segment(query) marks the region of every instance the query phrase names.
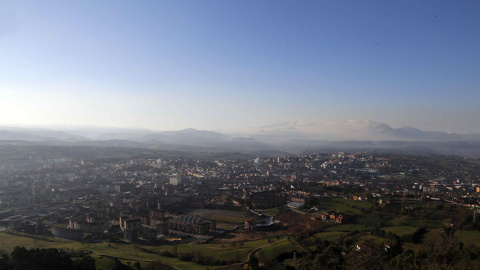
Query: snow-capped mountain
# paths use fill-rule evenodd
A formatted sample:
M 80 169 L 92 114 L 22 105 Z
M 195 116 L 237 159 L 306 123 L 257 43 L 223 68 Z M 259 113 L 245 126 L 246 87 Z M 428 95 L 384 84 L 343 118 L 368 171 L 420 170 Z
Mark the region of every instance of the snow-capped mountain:
M 464 140 L 480 140 L 480 134 L 463 134 L 420 130 L 415 128 L 409 127 L 392 128 L 387 123 L 379 123 L 368 120 L 350 120 L 346 121 L 337 121 L 319 122 L 315 121 L 309 122 L 289 122 L 260 127 L 256 133 L 251 137 L 261 140 L 273 140 L 277 142 L 284 142 L 293 139 L 325 140 L 344 141 L 342 140 L 373 141 L 441 141 Z

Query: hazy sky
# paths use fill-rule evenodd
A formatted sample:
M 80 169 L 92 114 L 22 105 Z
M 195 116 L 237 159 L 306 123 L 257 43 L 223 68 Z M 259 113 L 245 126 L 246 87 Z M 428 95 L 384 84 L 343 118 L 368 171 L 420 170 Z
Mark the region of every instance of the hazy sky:
M 0 0 L 0 125 L 91 125 L 125 127 L 138 127 L 163 130 L 188 128 L 209 129 L 230 129 L 264 125 L 292 120 L 317 121 L 364 119 L 387 123 L 395 127 L 407 125 L 428 130 L 480 132 L 480 1 L 326 1 L 195 1 L 16 1 Z

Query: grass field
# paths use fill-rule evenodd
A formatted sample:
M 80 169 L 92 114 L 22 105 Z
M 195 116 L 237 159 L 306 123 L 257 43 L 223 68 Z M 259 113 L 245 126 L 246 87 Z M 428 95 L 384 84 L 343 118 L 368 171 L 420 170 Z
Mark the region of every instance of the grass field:
M 97 270 L 107 270 L 111 269 L 114 265 L 114 263 L 113 258 L 108 258 L 99 256 L 94 254 L 92 256 L 95 260 Z M 119 260 L 124 264 L 133 266 L 136 262 L 137 261 L 125 260 Z M 141 268 L 143 269 L 147 269 L 150 263 L 146 262 L 140 262 Z
M 374 226 L 365 225 L 361 224 L 345 224 L 341 225 L 337 225 L 330 227 L 324 230 L 327 231 L 346 232 L 350 232 L 355 230 L 362 231 L 367 230 L 369 231 L 375 228 Z
M 383 219 L 379 217 L 371 216 L 363 215 L 365 216 L 359 216 L 357 219 L 358 223 L 361 224 L 376 227 L 382 226 L 384 224 L 389 220 L 387 219 Z
M 248 213 L 243 212 L 226 210 L 216 209 L 202 209 L 188 210 L 184 211 L 190 215 L 199 216 L 207 219 L 216 221 L 218 225 L 229 225 L 241 223 L 248 221 L 254 220 L 258 216 L 253 216 Z
M 315 237 L 321 238 L 323 240 L 333 241 L 337 240 L 340 236 L 347 235 L 348 233 L 349 232 L 333 231 L 325 231 L 327 232 L 322 232 L 315 234 Z
M 357 207 L 367 209 L 372 208 L 372 202 L 364 201 L 356 201 L 349 199 L 334 199 L 334 201 L 342 202 L 344 204 L 351 207 Z
M 332 201 L 322 202 L 321 202 L 316 206 L 323 211 L 335 211 L 339 212 L 343 214 L 354 215 L 361 215 L 362 213 L 361 209 L 355 207 L 361 207 L 365 206 L 364 202 L 360 202 L 342 199 L 333 199 Z M 356 206 L 356 203 L 358 203 L 358 206 Z
M 442 230 L 440 229 L 431 229 L 424 235 L 424 239 L 429 240 L 433 240 L 437 239 L 441 237 L 441 234 Z
M 248 253 L 258 247 L 268 244 L 268 239 L 263 239 L 261 240 L 245 242 L 241 247 L 238 243 L 234 246 L 231 244 L 204 244 L 180 245 L 176 248 L 178 253 L 191 253 L 195 255 L 200 255 L 204 257 L 211 257 L 217 259 L 228 261 L 244 261 L 247 259 Z M 153 247 L 144 247 L 149 250 L 157 251 L 165 249 L 173 253 L 173 246 L 155 246 Z
M 281 253 L 286 252 L 290 252 L 295 250 L 295 246 L 292 242 L 287 240 L 288 241 L 282 241 L 272 245 L 270 245 L 261 249 L 261 250 L 256 253 L 256 257 L 260 260 L 258 261 L 265 263 L 272 260 L 272 259 Z
M 280 210 L 277 208 L 271 208 L 273 209 L 268 209 L 264 210 L 265 214 L 266 214 L 273 217 L 278 216 L 276 215 L 280 214 Z
M 207 215 L 207 219 L 212 220 L 219 222 L 236 224 L 240 223 L 244 223 L 246 221 L 250 221 L 256 219 L 253 217 L 242 217 L 232 216 L 217 214 L 213 214 L 208 216 Z
M 401 236 L 411 234 L 415 232 L 418 228 L 419 227 L 407 226 L 394 226 L 390 227 L 386 227 L 380 228 L 383 230 L 388 233 L 389 232 L 391 232 L 399 236 Z
M 439 228 L 443 226 L 443 224 L 438 222 L 425 220 L 419 220 L 412 218 L 404 216 L 402 217 L 396 217 L 387 222 L 387 226 L 407 226 L 420 227 L 435 228 Z
M 192 262 L 185 262 L 178 259 L 161 256 L 140 250 L 142 248 L 155 252 L 162 250 L 166 250 L 173 253 L 173 246 L 169 245 L 155 246 L 140 246 L 131 244 L 115 243 L 83 243 L 67 240 L 55 239 L 51 238 L 47 241 L 38 240 L 22 236 L 0 233 L 0 245 L 3 250 L 11 251 L 16 246 L 23 246 L 27 248 L 51 248 L 81 250 L 88 250 L 94 252 L 95 258 L 99 258 L 98 265 L 98 269 L 104 269 L 111 263 L 111 259 L 98 257 L 101 255 L 105 255 L 135 260 L 158 261 L 184 269 L 190 270 L 201 269 L 206 267 Z M 182 244 L 177 246 L 177 254 L 190 253 L 196 256 L 210 257 L 214 260 L 224 260 L 228 262 L 245 261 L 249 253 L 256 248 L 269 244 L 266 238 L 261 240 L 244 242 L 242 246 L 238 243 L 234 245 L 228 244 Z
M 91 257 L 94 257 L 96 265 L 96 269 L 98 270 L 102 270 L 111 269 L 114 265 L 113 260 L 110 258 L 106 258 L 95 255 Z M 124 261 L 122 261 L 122 263 L 127 263 Z
M 465 231 L 457 230 L 453 236 L 460 240 L 465 246 L 476 245 L 478 246 L 480 241 L 480 231 Z
M 357 239 L 357 245 L 358 243 L 369 242 L 373 243 L 376 245 L 381 245 L 387 241 L 389 240 L 386 238 L 381 237 L 368 234 L 369 235 L 362 236 L 358 238 Z

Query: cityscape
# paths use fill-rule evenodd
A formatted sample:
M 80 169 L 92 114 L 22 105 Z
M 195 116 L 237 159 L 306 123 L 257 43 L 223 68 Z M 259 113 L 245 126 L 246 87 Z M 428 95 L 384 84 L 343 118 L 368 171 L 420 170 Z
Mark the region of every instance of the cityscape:
M 249 0 L 107 0 L 99 1 L 19 0 L 0 2 L 0 270 L 422 270 L 480 270 L 480 52 L 480 2 L 468 0 L 370 1 L 284 0 L 269 1 Z
M 27 160 L 7 160 L 1 165 L 0 222 L 5 238 L 1 244 L 13 247 L 10 238 L 18 238 L 28 246 L 61 247 L 77 247 L 75 243 L 82 243 L 80 250 L 104 259 L 117 256 L 132 265 L 138 262 L 137 267 L 194 268 L 233 269 L 247 265 L 254 268 L 308 268 L 312 263 L 321 268 L 317 261 L 308 258 L 317 252 L 315 245 L 342 247 L 339 255 L 346 267 L 352 267 L 352 256 L 371 256 L 383 250 L 390 255 L 394 247 L 401 254 L 414 249 L 427 251 L 430 242 L 455 241 L 459 243 L 472 243 L 472 236 L 479 234 L 478 219 L 480 203 L 480 161 L 456 156 L 371 153 L 315 153 L 291 156 L 224 159 L 172 157 L 168 158 L 142 158 L 141 148 L 135 158 L 90 158 L 29 156 Z M 448 238 L 440 240 L 435 235 L 446 233 Z M 411 260 L 405 267 L 416 267 Z M 281 256 L 274 260 L 269 256 Z M 393 264 L 385 267 L 401 267 Z M 218 249 L 218 253 L 209 253 Z

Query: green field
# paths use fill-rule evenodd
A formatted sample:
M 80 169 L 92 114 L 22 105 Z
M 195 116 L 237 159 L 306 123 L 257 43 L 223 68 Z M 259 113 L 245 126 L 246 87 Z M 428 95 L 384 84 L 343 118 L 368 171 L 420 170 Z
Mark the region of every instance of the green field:
M 94 255 L 95 256 L 91 256 L 94 257 L 97 270 L 102 270 L 111 269 L 114 265 L 113 260 L 110 258 L 106 258 Z M 127 263 L 124 261 L 122 261 L 123 264 Z
M 336 198 L 329 201 L 317 203 L 317 207 L 323 211 L 333 211 L 348 215 L 363 215 L 361 208 L 368 209 L 372 207 L 369 202 L 355 201 L 346 199 Z
M 348 206 L 353 207 L 357 207 L 367 209 L 372 208 L 372 202 L 364 201 L 357 201 L 349 199 L 334 199 L 334 201 L 337 201 L 342 203 Z
M 114 262 L 112 258 L 101 257 L 101 256 L 96 255 L 92 255 L 92 256 L 95 260 L 97 270 L 106 270 L 110 269 L 114 266 Z M 124 264 L 133 266 L 134 265 L 136 261 L 126 260 L 119 260 Z M 144 269 L 148 268 L 148 267 L 150 263 L 144 262 L 140 262 L 141 268 Z
M 174 248 L 172 245 L 150 246 L 141 246 L 132 244 L 114 243 L 83 243 L 67 240 L 49 238 L 47 242 L 19 235 L 12 235 L 5 233 L 0 233 L 0 245 L 3 250 L 11 251 L 16 246 L 22 246 L 28 248 L 53 248 L 73 250 L 87 250 L 92 251 L 95 258 L 99 258 L 97 264 L 99 269 L 105 269 L 111 264 L 111 259 L 107 258 L 100 258 L 101 255 L 105 255 L 134 260 L 157 261 L 184 269 L 205 269 L 206 266 L 199 265 L 195 263 L 182 261 L 176 258 L 165 257 L 150 253 L 165 250 L 173 253 Z M 244 242 L 243 245 L 237 244 L 181 244 L 177 246 L 177 254 L 189 253 L 195 256 L 209 257 L 215 260 L 222 260 L 232 263 L 240 261 L 246 261 L 249 253 L 256 248 L 270 244 L 267 239 Z M 279 245 L 280 249 L 267 250 L 268 254 L 275 254 L 275 252 L 284 250 L 284 244 Z M 140 248 L 148 250 L 149 252 L 142 251 Z M 278 242 L 274 238 L 273 242 Z
M 250 221 L 255 219 L 255 217 L 242 217 L 232 216 L 217 214 L 212 214 L 207 217 L 207 219 L 212 220 L 223 223 L 235 223 L 233 224 L 243 223 L 246 221 Z
M 340 236 L 343 236 L 348 234 L 348 232 L 336 231 L 324 231 L 326 232 L 322 232 L 315 234 L 315 237 L 317 237 L 323 240 L 333 241 L 337 240 Z
M 380 228 L 383 230 L 388 233 L 389 232 L 390 232 L 399 236 L 401 236 L 411 234 L 415 232 L 418 228 L 419 227 L 407 226 L 394 226 L 390 227 L 386 227 Z
M 230 225 L 242 223 L 253 220 L 258 217 L 248 212 L 234 211 L 230 210 L 214 209 L 197 209 L 193 210 L 188 208 L 181 210 L 185 213 L 190 215 L 203 217 L 203 218 L 216 221 L 217 225 Z
M 275 244 L 267 246 L 263 248 L 259 251 L 256 254 L 256 255 L 260 262 L 261 262 L 265 263 L 270 261 L 279 254 L 281 253 L 294 251 L 295 250 L 295 246 L 293 242 L 286 240 L 288 241 L 281 241 Z
M 375 228 L 374 226 L 365 225 L 361 224 L 344 224 L 340 225 L 337 225 L 330 227 L 324 230 L 327 231 L 346 232 L 350 232 L 355 230 L 362 231 L 368 230 L 369 231 Z
M 270 216 L 274 217 L 280 214 L 281 213 L 279 209 L 277 208 L 271 208 L 273 209 L 268 209 L 264 210 L 265 214 L 269 215 Z
M 357 244 L 365 242 L 370 242 L 375 244 L 376 245 L 381 245 L 387 241 L 389 240 L 386 238 L 381 237 L 372 235 L 365 235 L 358 238 L 357 239 Z
M 478 246 L 480 243 L 480 231 L 467 231 L 457 230 L 454 235 L 454 237 L 460 240 L 465 246 L 476 245 Z
M 420 220 L 404 216 L 400 217 L 396 217 L 387 222 L 386 226 L 408 226 L 421 227 L 434 228 L 438 228 L 443 226 L 443 224 L 439 222 L 424 220 Z

